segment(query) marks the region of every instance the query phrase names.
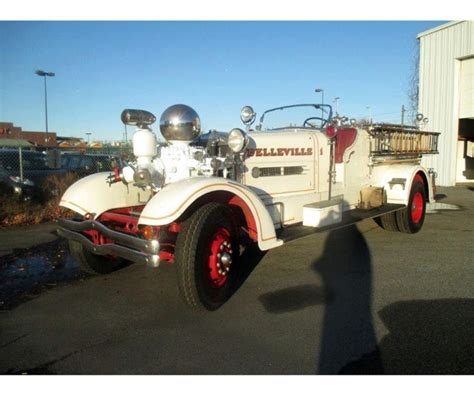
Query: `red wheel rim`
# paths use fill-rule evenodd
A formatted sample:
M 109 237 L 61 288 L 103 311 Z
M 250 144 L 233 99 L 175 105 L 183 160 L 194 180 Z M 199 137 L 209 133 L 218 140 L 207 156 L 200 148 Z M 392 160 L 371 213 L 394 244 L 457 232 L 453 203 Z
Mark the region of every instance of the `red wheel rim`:
M 226 283 L 232 262 L 232 252 L 231 235 L 228 229 L 220 227 L 214 234 L 210 242 L 210 248 L 208 260 L 209 278 L 212 287 L 216 288 L 220 288 Z
M 423 213 L 424 207 L 424 203 L 423 194 L 420 192 L 416 192 L 414 195 L 411 208 L 411 216 L 413 223 L 417 224 L 421 221 Z

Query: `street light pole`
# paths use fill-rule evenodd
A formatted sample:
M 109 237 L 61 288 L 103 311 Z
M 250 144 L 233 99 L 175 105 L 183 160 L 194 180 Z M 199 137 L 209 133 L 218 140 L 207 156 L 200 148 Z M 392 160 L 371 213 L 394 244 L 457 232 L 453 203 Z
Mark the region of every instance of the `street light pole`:
M 88 135 L 87 136 L 87 142 L 89 146 L 91 132 L 89 132 L 84 134 Z
M 315 92 L 319 93 L 320 92 L 322 97 L 321 102 L 322 105 L 324 105 L 324 89 L 318 88 L 314 90 L 316 91 Z M 321 118 L 324 118 L 324 111 L 322 107 L 321 110 Z
M 46 72 L 42 70 L 36 70 L 35 74 L 44 78 L 44 89 L 45 95 L 44 93 L 45 101 L 45 115 L 46 133 L 46 137 L 45 139 L 47 148 L 49 146 L 48 127 L 48 121 L 47 100 L 47 84 L 46 77 L 54 77 L 56 73 L 50 72 Z
M 334 98 L 335 106 L 335 111 L 337 117 L 338 115 L 338 105 L 340 97 L 336 97 Z

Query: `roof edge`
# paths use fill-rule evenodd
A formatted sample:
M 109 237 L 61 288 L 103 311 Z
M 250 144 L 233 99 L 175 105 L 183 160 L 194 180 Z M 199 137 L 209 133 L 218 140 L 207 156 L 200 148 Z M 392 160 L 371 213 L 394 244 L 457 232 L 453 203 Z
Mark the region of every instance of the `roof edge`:
M 461 20 L 459 21 L 452 21 L 433 28 L 420 33 L 417 35 L 417 39 L 421 39 L 420 38 L 436 32 L 450 27 L 460 23 L 466 22 L 465 20 Z

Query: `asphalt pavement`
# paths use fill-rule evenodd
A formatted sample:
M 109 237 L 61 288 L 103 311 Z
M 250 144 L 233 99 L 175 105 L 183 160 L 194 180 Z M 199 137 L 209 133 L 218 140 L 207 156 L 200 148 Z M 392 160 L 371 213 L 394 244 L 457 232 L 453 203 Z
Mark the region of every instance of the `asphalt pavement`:
M 18 278 L 15 268 L 25 268 L 42 254 L 60 256 L 34 275 L 47 282 L 58 266 L 67 276 L 25 298 L 16 288 L 18 302 L 11 300 L 0 312 L 0 373 L 77 374 L 474 374 L 474 184 L 456 187 L 439 189 L 441 210 L 427 215 L 423 229 L 419 234 L 411 235 L 383 231 L 371 219 L 341 230 L 305 237 L 268 252 L 257 264 L 254 256 L 248 258 L 248 267 L 254 269 L 228 303 L 214 313 L 197 313 L 189 310 L 180 300 L 176 287 L 176 271 L 172 264 L 163 264 L 157 269 L 133 265 L 110 275 L 84 278 L 78 273 L 77 264 L 69 257 L 62 240 L 49 241 L 46 249 L 28 256 L 4 256 L 2 282 L 15 282 Z
M 9 255 L 21 253 L 36 246 L 48 243 L 57 240 L 57 235 L 55 234 L 56 226 L 54 223 L 46 223 L 48 224 L 43 224 L 23 226 L 15 226 L 0 228 L 0 264 L 3 260 L 1 258 Z

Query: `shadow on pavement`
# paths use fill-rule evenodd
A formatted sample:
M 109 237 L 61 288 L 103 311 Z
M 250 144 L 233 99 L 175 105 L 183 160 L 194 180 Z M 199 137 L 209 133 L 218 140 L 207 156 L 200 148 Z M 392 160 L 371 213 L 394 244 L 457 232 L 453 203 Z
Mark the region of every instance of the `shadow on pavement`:
M 260 251 L 257 245 L 251 245 L 243 252 L 241 259 L 241 265 L 237 266 L 235 271 L 237 271 L 232 289 L 232 295 L 236 293 L 250 275 L 266 254 L 266 251 Z
M 325 309 L 320 346 L 318 374 L 338 374 L 350 361 L 369 359 L 370 367 L 359 364 L 352 373 L 368 374 L 383 373 L 382 363 L 378 352 L 371 311 L 372 281 L 371 258 L 367 243 L 358 228 L 354 225 L 330 232 L 326 240 L 322 256 L 312 264 L 312 269 L 322 277 L 322 287 L 310 284 L 301 285 L 261 295 L 260 300 L 268 312 L 277 314 L 299 310 L 309 306 L 324 304 Z
M 326 305 L 324 316 L 318 370 L 318 374 L 337 374 L 349 362 L 356 359 L 362 361 L 369 355 L 371 363 L 370 370 L 362 364 L 351 374 L 379 374 L 384 372 L 378 349 L 371 312 L 372 288 L 372 273 L 370 252 L 365 239 L 355 225 L 345 228 L 333 231 L 329 234 L 326 240 L 323 255 L 313 263 L 313 270 L 321 276 L 326 295 L 333 296 Z
M 312 284 L 304 284 L 261 295 L 259 299 L 263 305 L 267 312 L 279 314 L 299 310 L 308 307 L 327 303 L 327 302 L 330 297 L 326 295 L 325 290 Z
M 474 374 L 474 299 L 454 299 L 401 301 L 385 307 L 378 313 L 390 333 L 381 340 L 379 347 L 386 374 Z M 356 373 L 363 367 L 369 371 L 375 370 L 373 358 L 369 357 L 350 363 L 341 371 L 349 373 Z
M 318 374 L 474 374 L 474 299 L 455 298 L 451 299 L 401 301 L 386 306 L 377 313 L 389 332 L 378 344 L 373 326 L 372 309 L 372 274 L 370 253 L 365 239 L 356 226 L 330 232 L 326 240 L 323 255 L 311 265 L 322 278 L 322 288 L 311 284 L 305 284 L 262 295 L 260 300 L 268 312 L 278 314 L 299 310 L 309 306 L 325 304 L 325 311 L 321 334 Z

